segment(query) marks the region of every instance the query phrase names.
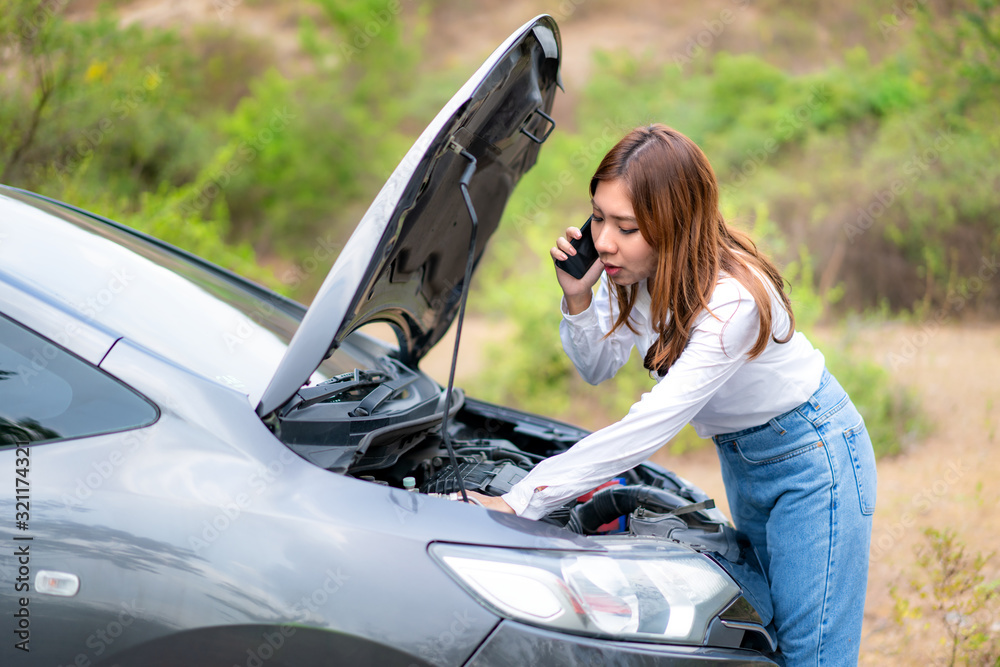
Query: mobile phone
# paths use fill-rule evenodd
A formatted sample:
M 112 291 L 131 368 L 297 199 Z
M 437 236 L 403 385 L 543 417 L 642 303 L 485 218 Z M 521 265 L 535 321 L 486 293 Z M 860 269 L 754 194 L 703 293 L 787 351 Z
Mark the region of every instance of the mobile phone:
M 581 228 L 582 235 L 580 239 L 575 239 L 570 242 L 576 251 L 576 255 L 568 256 L 566 260 L 556 260 L 554 265 L 565 271 L 578 280 L 583 277 L 598 258 L 598 253 L 594 245 L 590 227 L 593 216 L 590 216 L 586 222 Z

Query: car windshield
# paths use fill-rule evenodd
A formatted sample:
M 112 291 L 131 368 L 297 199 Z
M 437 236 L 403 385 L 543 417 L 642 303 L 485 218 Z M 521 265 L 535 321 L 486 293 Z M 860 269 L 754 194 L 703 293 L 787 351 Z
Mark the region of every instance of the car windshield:
M 122 336 L 178 364 L 247 393 L 252 404 L 257 405 L 305 311 L 303 307 L 176 249 L 86 216 L 71 209 L 15 191 L 5 190 L 0 199 L 0 271 L 44 300 L 71 308 L 116 336 Z M 364 365 L 346 348 L 327 360 L 310 380 L 317 382 Z

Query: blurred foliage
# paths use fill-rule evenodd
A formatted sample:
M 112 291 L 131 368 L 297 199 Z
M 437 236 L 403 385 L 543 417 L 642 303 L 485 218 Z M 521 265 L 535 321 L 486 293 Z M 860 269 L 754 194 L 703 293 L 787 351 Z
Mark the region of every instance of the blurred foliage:
M 813 0 L 762 0 L 751 31 L 757 48 L 731 54 L 722 48 L 739 42 L 729 33 L 713 35 L 713 44 L 670 62 L 620 53 L 598 53 L 585 89 L 574 92 L 573 129 L 554 132 L 533 171 L 520 184 L 477 277 L 471 307 L 482 316 L 513 319 L 518 342 L 492 351 L 490 368 L 471 390 L 483 396 L 562 416 L 595 427 L 626 410 L 652 383 L 638 361 L 596 391 L 584 386 L 559 347 L 557 291 L 547 250 L 561 229 L 586 219 L 588 178 L 605 151 L 632 126 L 663 121 L 692 137 L 709 155 L 723 188 L 723 212 L 785 268 L 802 330 L 861 311 L 946 321 L 952 317 L 1000 315 L 997 252 L 1000 248 L 1000 125 L 1000 0 L 930 0 L 914 3 L 879 0 L 851 9 Z M 473 68 L 468 64 L 420 72 L 433 0 L 304 0 L 294 3 L 253 0 L 247 5 L 272 11 L 297 44 L 294 58 L 278 58 L 274 41 L 257 38 L 234 22 L 243 0 L 215 3 L 218 21 L 175 29 L 121 23 L 122 0 L 68 16 L 66 2 L 0 1 L 0 181 L 63 199 L 132 225 L 307 301 L 374 194 L 414 137 Z M 825 349 L 829 365 L 862 408 L 880 453 L 894 451 L 921 426 L 913 401 L 882 368 L 845 349 Z M 566 23 L 589 12 L 611 11 L 613 3 L 583 6 Z M 698 444 L 688 430 L 672 444 L 676 452 Z M 818 41 L 839 55 L 825 60 Z
M 968 554 L 965 546 L 953 529 L 938 530 L 930 528 L 924 530 L 925 543 L 917 547 L 916 572 L 904 587 L 894 586 L 889 591 L 894 602 L 893 619 L 906 630 L 906 643 L 900 648 L 904 656 L 915 652 L 910 645 L 911 636 L 939 636 L 940 655 L 914 654 L 910 659 L 927 664 L 945 664 L 951 667 L 958 664 L 992 667 L 1000 663 L 1000 637 L 997 632 L 997 618 L 1000 613 L 1000 579 L 990 577 L 990 563 L 996 552 Z
M 229 144 L 241 146 L 247 162 L 226 192 L 236 225 L 234 238 L 252 239 L 258 249 L 296 252 L 315 244 L 315 238 L 335 228 L 344 242 L 362 211 L 357 207 L 380 185 L 412 140 L 399 129 L 411 114 L 423 112 L 405 104 L 413 87 L 425 20 L 419 6 L 408 23 L 410 34 L 405 34 L 400 2 L 359 0 L 349 3 L 331 0 L 317 0 L 319 17 L 302 16 L 299 41 L 312 60 L 309 70 L 291 79 L 271 69 L 252 83 L 252 92 L 220 126 Z
M 796 318 L 796 329 L 805 332 L 812 342 L 823 352 L 827 368 L 845 390 L 858 410 L 863 416 L 877 457 L 898 454 L 930 430 L 930 426 L 923 414 L 914 389 L 895 383 L 889 370 L 852 350 L 852 341 L 848 331 L 841 331 L 834 342 L 820 328 L 820 322 L 826 309 L 843 294 L 837 287 L 821 295 L 814 287 L 813 265 L 810 254 L 802 247 L 799 258 L 786 266 L 785 277 L 791 286 L 790 296 Z
M 835 312 L 879 308 L 884 300 L 894 312 L 931 307 L 957 313 L 956 297 L 970 293 L 977 312 L 994 316 L 1000 311 L 1000 286 L 993 280 L 1000 237 L 1000 165 L 989 157 L 1000 145 L 1000 133 L 996 121 L 1000 89 L 989 67 L 972 67 L 965 77 L 952 76 L 954 69 L 937 48 L 930 25 L 949 25 L 947 17 L 936 17 L 915 33 L 907 49 L 874 64 L 861 46 L 846 52 L 843 64 L 800 75 L 784 71 L 754 55 L 717 54 L 691 63 L 687 71 L 619 54 L 605 54 L 601 72 L 592 79 L 580 113 L 588 118 L 626 118 L 634 125 L 660 120 L 683 130 L 709 154 L 723 187 L 724 202 L 736 220 L 752 221 L 763 204 L 777 223 L 778 239 L 763 239 L 764 247 L 784 263 L 794 259 L 800 245 L 807 244 L 818 268 L 817 284 L 823 291 L 840 284 L 844 290 Z M 1000 13 L 993 3 L 969 3 L 968 15 L 997 24 Z M 993 35 L 981 38 L 982 45 L 993 45 Z
M 106 6 L 90 18 L 65 17 L 66 3 L 0 0 L 0 67 L 10 75 L 0 81 L 0 181 L 64 199 L 71 193 L 100 213 L 113 216 L 237 270 L 253 265 L 253 251 L 265 255 L 310 253 L 321 239 L 346 239 L 365 202 L 411 141 L 401 128 L 412 112 L 424 117 L 424 109 L 406 106 L 425 19 L 419 6 L 404 26 L 400 3 L 368 0 L 349 3 L 318 1 L 302 8 L 299 30 L 307 61 L 292 75 L 277 71 L 269 46 L 221 22 L 182 31 L 121 24 Z M 280 282 L 266 271 L 250 270 L 253 275 L 276 287 Z M 322 275 L 300 287 L 314 289 Z

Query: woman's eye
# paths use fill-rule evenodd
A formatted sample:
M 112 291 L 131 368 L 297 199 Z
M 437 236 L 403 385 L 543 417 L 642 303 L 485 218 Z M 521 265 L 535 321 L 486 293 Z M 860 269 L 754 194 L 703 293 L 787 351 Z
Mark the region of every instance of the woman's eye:
M 625 235 L 629 235 L 639 231 L 638 228 L 634 228 L 630 229 L 619 228 L 621 233 Z
M 596 216 L 598 215 L 593 215 L 591 219 L 592 224 L 593 223 L 601 223 L 605 220 L 603 218 Z

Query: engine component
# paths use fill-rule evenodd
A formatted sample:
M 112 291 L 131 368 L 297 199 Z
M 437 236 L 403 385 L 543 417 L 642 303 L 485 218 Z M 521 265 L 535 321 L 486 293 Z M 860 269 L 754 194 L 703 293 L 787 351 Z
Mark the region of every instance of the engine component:
M 466 459 L 459 464 L 458 471 L 466 490 L 473 490 L 493 496 L 501 495 L 508 492 L 511 487 L 527 475 L 527 471 L 507 460 L 498 462 Z M 446 494 L 460 490 L 451 464 L 441 469 L 420 487 L 420 492 Z
M 573 508 L 568 527 L 573 531 L 584 534 L 593 534 L 599 527 L 624 515 L 629 515 L 641 506 L 673 515 L 690 514 L 705 522 L 712 521 L 702 510 L 714 508 L 714 502 L 710 499 L 694 504 L 672 492 L 646 485 L 633 486 L 612 486 L 599 491 L 588 501 Z
M 422 442 L 423 435 L 437 429 L 443 418 L 440 406 L 440 386 L 394 359 L 382 357 L 377 360 L 378 369 L 356 370 L 336 376 L 315 386 L 302 388 L 277 414 L 272 428 L 293 451 L 317 465 L 337 473 L 373 470 L 393 465 L 406 451 Z M 453 412 L 461 408 L 464 397 L 460 393 L 450 407 Z

